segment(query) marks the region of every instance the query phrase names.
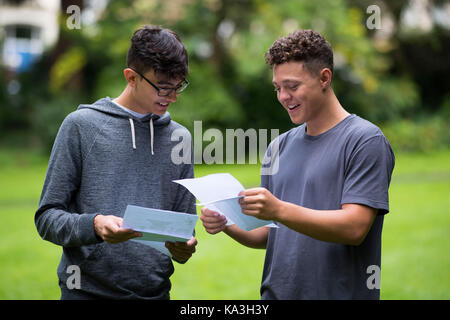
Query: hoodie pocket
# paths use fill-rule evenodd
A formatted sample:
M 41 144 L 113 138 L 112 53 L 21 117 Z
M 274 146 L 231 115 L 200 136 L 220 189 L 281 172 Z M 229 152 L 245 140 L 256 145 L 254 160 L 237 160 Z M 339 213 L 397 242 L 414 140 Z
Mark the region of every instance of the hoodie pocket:
M 156 250 L 147 246 L 131 241 L 127 241 L 119 244 L 109 244 L 105 242 L 98 244 L 80 265 L 82 275 L 91 283 L 101 285 L 102 289 L 111 292 L 104 292 L 106 296 L 121 298 L 122 297 L 146 297 L 161 298 L 167 295 L 171 287 L 169 278 L 172 274 L 174 269 L 170 258 Z
M 97 244 L 96 244 L 91 247 L 92 246 L 87 246 L 86 251 L 85 257 L 81 262 L 79 266 L 82 271 L 85 265 L 90 263 L 90 261 L 95 261 L 97 258 L 98 257 L 102 255 L 103 244 L 106 242 L 102 242 Z

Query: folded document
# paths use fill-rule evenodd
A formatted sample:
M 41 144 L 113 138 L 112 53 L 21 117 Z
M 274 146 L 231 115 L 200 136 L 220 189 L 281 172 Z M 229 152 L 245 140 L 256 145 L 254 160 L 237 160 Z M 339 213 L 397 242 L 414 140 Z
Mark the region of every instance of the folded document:
M 143 236 L 131 240 L 150 246 L 170 256 L 170 252 L 165 246 L 165 241 L 174 242 L 187 242 L 193 235 L 196 223 L 198 219 L 197 215 L 157 209 L 141 207 L 132 205 L 128 205 L 125 211 L 122 227 L 132 229 L 141 232 Z
M 203 205 L 210 209 L 218 212 L 227 217 L 228 224 L 236 224 L 242 229 L 248 231 L 262 226 L 271 227 L 277 227 L 273 222 L 259 219 L 242 213 L 241 208 L 237 200 L 243 196 L 237 196 L 244 188 L 241 183 L 230 174 L 226 173 L 219 173 L 217 174 L 211 174 L 203 177 L 190 179 L 174 180 L 172 181 L 183 185 L 201 202 L 197 205 Z

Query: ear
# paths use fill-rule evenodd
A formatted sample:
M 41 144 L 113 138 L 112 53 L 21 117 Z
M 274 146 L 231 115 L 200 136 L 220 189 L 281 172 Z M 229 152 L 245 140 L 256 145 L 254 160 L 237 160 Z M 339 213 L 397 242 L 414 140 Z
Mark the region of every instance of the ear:
M 324 68 L 320 71 L 319 80 L 323 91 L 324 91 L 329 87 L 331 86 L 332 74 L 331 70 L 328 68 Z
M 128 68 L 127 68 L 123 70 L 124 76 L 129 86 L 130 85 L 132 87 L 136 86 L 137 76 L 137 75 L 132 69 Z

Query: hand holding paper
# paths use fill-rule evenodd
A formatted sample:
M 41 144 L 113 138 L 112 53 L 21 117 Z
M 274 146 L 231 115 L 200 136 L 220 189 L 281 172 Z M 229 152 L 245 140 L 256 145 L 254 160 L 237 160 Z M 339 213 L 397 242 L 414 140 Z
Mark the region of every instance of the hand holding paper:
M 277 220 L 277 215 L 280 210 L 280 206 L 282 202 L 278 199 L 268 190 L 264 188 L 252 188 L 244 191 L 239 194 L 243 196 L 239 201 L 242 211 L 245 214 L 265 220 Z
M 176 180 L 173 181 L 184 186 L 202 203 L 197 205 L 203 205 L 210 209 L 218 212 L 227 217 L 229 224 L 236 224 L 242 229 L 248 231 L 262 226 L 273 227 L 277 226 L 270 221 L 262 220 L 242 213 L 241 207 L 238 201 L 242 196 L 238 194 L 245 189 L 233 176 L 227 173 L 221 173 L 204 176 L 200 178 Z
M 112 215 L 100 215 L 100 214 L 94 217 L 94 229 L 96 234 L 103 240 L 111 244 L 123 242 L 135 237 L 139 237 L 143 235 L 142 234 L 131 229 L 127 229 L 121 227 L 123 220 L 122 218 Z
M 196 250 L 195 248 L 198 242 L 197 241 L 195 237 L 191 237 L 191 239 L 186 242 L 165 242 L 165 245 L 172 255 L 174 259 L 181 263 L 187 261 L 192 255 Z
M 206 231 L 210 234 L 216 234 L 222 231 L 224 231 L 227 225 L 227 218 L 219 213 L 215 211 L 211 210 L 206 207 L 202 207 L 204 208 L 201 208 L 201 214 L 200 219 Z
M 184 257 L 186 252 L 186 254 L 195 252 L 195 246 L 197 242 L 192 236 L 198 216 L 196 215 L 184 213 L 128 205 L 125 211 L 122 228 L 129 228 L 142 233 L 142 237 L 132 239 L 132 241 L 136 241 L 154 248 L 172 257 L 171 253 L 166 246 L 164 242 L 190 242 L 186 245 L 176 247 L 184 251 L 179 255 Z M 186 259 L 178 258 L 177 260 L 183 261 Z M 171 250 L 178 253 L 181 250 Z M 169 249 L 174 249 L 170 244 Z

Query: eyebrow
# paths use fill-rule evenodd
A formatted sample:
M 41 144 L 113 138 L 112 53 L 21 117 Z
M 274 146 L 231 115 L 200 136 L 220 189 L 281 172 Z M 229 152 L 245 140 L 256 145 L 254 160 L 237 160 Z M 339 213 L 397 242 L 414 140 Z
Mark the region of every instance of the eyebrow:
M 283 80 L 281 83 L 285 85 L 287 84 L 296 83 L 301 83 L 301 81 L 299 80 L 289 79 L 285 79 L 287 80 Z M 274 81 L 272 81 L 273 86 L 274 85 L 276 85 L 278 84 Z
M 173 85 L 173 83 L 168 81 L 158 81 L 157 84 L 168 85 L 174 86 Z
M 175 87 L 181 85 L 184 80 L 182 80 L 176 84 L 175 85 L 171 82 L 170 81 L 160 80 L 162 81 L 158 81 L 157 84 L 164 85 L 169 85 L 173 87 Z

